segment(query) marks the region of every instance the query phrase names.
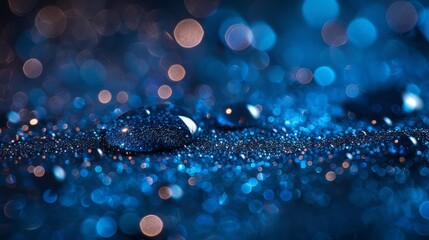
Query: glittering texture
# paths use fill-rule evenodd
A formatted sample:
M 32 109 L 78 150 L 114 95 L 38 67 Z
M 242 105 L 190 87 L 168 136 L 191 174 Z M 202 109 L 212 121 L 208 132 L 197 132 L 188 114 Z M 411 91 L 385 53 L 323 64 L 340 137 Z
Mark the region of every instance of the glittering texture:
M 192 142 L 193 136 L 197 129 L 197 125 L 185 111 L 171 104 L 166 104 L 140 108 L 129 111 L 120 116 L 107 125 L 106 140 L 108 144 L 121 150 L 139 152 L 150 152 L 164 150 L 169 150 L 173 148 L 182 147 Z

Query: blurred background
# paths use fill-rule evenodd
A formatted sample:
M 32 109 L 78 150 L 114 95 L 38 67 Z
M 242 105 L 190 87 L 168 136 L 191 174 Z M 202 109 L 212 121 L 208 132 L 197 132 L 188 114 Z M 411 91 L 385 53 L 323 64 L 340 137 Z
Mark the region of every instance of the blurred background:
M 1 2 L 0 25 L 0 104 L 1 126 L 11 128 L 68 118 L 72 124 L 103 123 L 129 109 L 162 102 L 172 102 L 190 109 L 199 116 L 210 114 L 217 106 L 240 101 L 250 102 L 270 115 L 281 118 L 286 116 L 287 111 L 303 109 L 310 115 L 346 115 L 347 111 L 340 107 L 341 102 L 356 99 L 367 92 L 385 88 L 399 87 L 412 94 L 411 108 L 422 108 L 429 88 L 427 59 L 429 32 L 428 2 L 424 1 L 339 1 L 333 0 L 271 1 L 262 0 L 248 1 L 191 0 L 179 1 L 135 1 L 75 0 L 67 1 L 9 0 Z M 376 105 L 371 111 L 378 112 Z

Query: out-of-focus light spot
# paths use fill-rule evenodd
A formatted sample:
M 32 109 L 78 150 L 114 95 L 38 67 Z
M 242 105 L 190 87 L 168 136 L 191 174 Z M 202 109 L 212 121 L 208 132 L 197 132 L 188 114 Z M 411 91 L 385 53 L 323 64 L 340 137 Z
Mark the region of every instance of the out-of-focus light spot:
M 195 17 L 200 18 L 204 18 L 211 15 L 216 12 L 217 9 L 219 5 L 219 0 L 184 0 L 184 3 L 186 8 L 189 13 Z
M 347 32 L 345 25 L 340 21 L 338 20 L 330 20 L 325 23 L 322 28 L 321 34 L 322 34 L 323 41 L 327 44 L 331 46 L 336 47 L 343 45 L 348 41 Z
M 105 79 L 106 75 L 106 70 L 103 64 L 102 64 L 96 60 L 92 59 L 88 59 L 90 60 L 87 60 L 81 65 L 80 72 L 81 77 L 89 84 L 91 85 L 95 85 L 99 84 Z
M 306 68 L 301 68 L 296 72 L 295 76 L 296 80 L 302 84 L 307 84 L 311 82 L 313 78 L 313 74 L 312 71 Z
M 254 48 L 263 51 L 269 50 L 270 49 L 275 45 L 277 37 L 276 34 L 272 28 L 267 23 L 263 22 L 258 22 L 254 24 L 253 24 L 251 28 L 251 31 L 253 35 L 253 38 L 251 43 Z
M 142 218 L 139 224 L 140 225 L 140 229 L 143 234 L 149 237 L 153 237 L 159 235 L 163 229 L 163 222 L 158 216 L 154 215 L 150 214 L 152 215 L 148 215 Z
M 10 46 L 7 42 L 3 41 L 0 40 L 0 64 L 8 64 L 12 62 L 15 58 L 15 54 Z
M 84 99 L 80 97 L 76 97 L 73 101 L 73 106 L 78 109 L 82 109 L 85 105 L 86 103 Z
M 66 173 L 64 169 L 61 167 L 56 165 L 56 166 L 53 167 L 53 173 L 55 178 L 59 181 L 64 181 L 66 177 Z
M 33 126 L 38 124 L 38 119 L 34 118 L 29 121 L 30 125 L 32 125 Z
M 331 171 L 328 171 L 325 176 L 326 180 L 332 182 L 330 181 L 334 181 L 335 180 L 336 176 L 335 172 Z
M 178 185 L 174 184 L 169 186 L 171 190 L 172 194 L 171 198 L 172 197 L 174 199 L 180 199 L 183 195 L 183 191 L 181 187 Z
M 166 200 L 170 198 L 171 198 L 172 194 L 172 192 L 170 188 L 166 186 L 161 187 L 158 191 L 158 194 L 161 199 Z
M 429 219 L 429 201 L 425 201 L 420 205 L 419 210 L 420 213 L 423 218 Z
M 176 26 L 174 30 L 174 36 L 176 40 L 179 45 L 185 48 L 192 48 L 196 46 L 201 42 L 204 35 L 204 31 L 201 25 L 196 20 L 190 19 L 187 19 L 180 21 Z
M 67 23 L 67 19 L 65 15 L 61 9 L 57 7 L 53 6 L 48 6 L 39 11 L 36 17 L 35 21 L 35 25 L 37 29 L 41 35 L 47 38 L 53 38 L 58 36 L 64 32 Z
M 376 27 L 367 19 L 365 18 L 358 18 L 354 20 L 348 25 L 347 32 L 347 34 L 349 39 L 352 44 L 359 48 L 364 48 L 368 47 L 374 43 L 377 40 L 378 34 Z
M 43 166 L 38 166 L 34 168 L 33 173 L 36 177 L 43 177 L 45 173 L 45 170 Z
M 423 102 L 421 98 L 417 95 L 413 93 L 407 92 L 405 92 L 402 96 L 403 101 L 403 105 L 402 107 L 404 112 L 408 113 L 413 112 L 419 110 L 423 108 Z
M 23 66 L 23 71 L 25 75 L 29 78 L 35 78 L 39 77 L 42 73 L 43 69 L 43 65 L 42 64 L 38 59 L 32 58 L 26 61 Z
M 98 99 L 101 103 L 106 104 L 111 101 L 112 96 L 110 92 L 111 91 L 105 90 L 101 90 L 103 91 L 100 91 L 98 95 Z
M 328 20 L 336 18 L 339 12 L 339 6 L 337 0 L 305 0 L 302 7 L 302 11 L 304 18 L 310 26 L 316 27 L 320 27 Z
M 116 98 L 117 102 L 121 103 L 122 104 L 126 103 L 127 102 L 129 97 L 127 92 L 123 91 L 121 91 L 117 94 Z
M 96 230 L 98 235 L 104 238 L 109 238 L 113 236 L 116 232 L 117 228 L 117 224 L 116 224 L 115 220 L 110 217 L 101 217 L 97 222 L 96 226 Z
M 170 86 L 166 85 L 163 85 L 159 87 L 157 93 L 158 91 L 158 96 L 163 99 L 167 99 L 171 97 L 172 93 L 172 90 Z
M 50 189 L 46 190 L 43 194 L 43 200 L 47 203 L 54 203 L 57 199 L 58 197 L 56 193 Z
M 168 74 L 169 78 L 173 81 L 181 81 L 184 77 L 186 73 L 186 72 L 182 65 L 178 64 L 174 64 L 170 66 L 168 70 Z
M 417 22 L 418 18 L 418 14 L 414 6 L 410 3 L 406 1 L 398 1 L 391 4 L 387 10 L 386 15 L 386 19 L 389 25 L 393 30 L 397 32 L 402 33 L 412 30 L 415 26 Z
M 354 84 L 349 84 L 346 88 L 346 93 L 348 97 L 353 98 L 357 97 L 358 96 L 360 91 L 358 85 Z
M 256 51 L 252 54 L 251 58 L 251 62 L 254 67 L 259 70 L 263 70 L 264 69 L 269 65 L 270 61 L 270 56 L 264 51 Z
M 269 81 L 274 82 L 278 82 L 276 83 L 283 81 L 283 80 L 285 76 L 285 72 L 282 67 L 278 66 L 273 66 L 268 68 L 268 72 L 267 76 L 269 80 Z
M 370 75 L 373 80 L 378 81 L 383 81 L 388 80 L 391 74 L 391 69 L 389 65 L 384 62 L 375 62 L 373 63 L 372 63 L 369 70 L 370 70 Z
M 121 24 L 121 20 L 120 16 L 115 12 L 117 11 L 106 9 L 104 9 L 99 12 L 96 15 L 93 20 L 93 25 L 98 34 L 104 36 L 108 36 L 112 35 L 117 32 L 120 28 Z
M 37 5 L 38 1 L 39 0 L 10 0 L 8 1 L 10 10 L 15 14 L 19 16 L 22 16 L 29 12 Z
M 231 108 L 227 108 L 225 111 L 225 113 L 229 115 L 230 114 L 232 113 L 232 109 Z
M 331 84 L 335 81 L 336 75 L 334 71 L 329 67 L 325 66 L 324 66 L 317 68 L 314 73 L 314 77 L 316 82 L 320 85 L 323 86 L 327 86 Z
M 12 112 L 14 111 L 10 112 L 7 115 L 8 121 L 12 123 L 18 123 L 20 120 L 19 114 L 16 112 Z
M 235 51 L 240 51 L 246 49 L 251 43 L 253 39 L 253 35 L 251 31 L 246 25 L 240 23 L 238 24 L 234 24 L 230 26 L 227 30 L 225 34 L 225 41 L 230 48 Z

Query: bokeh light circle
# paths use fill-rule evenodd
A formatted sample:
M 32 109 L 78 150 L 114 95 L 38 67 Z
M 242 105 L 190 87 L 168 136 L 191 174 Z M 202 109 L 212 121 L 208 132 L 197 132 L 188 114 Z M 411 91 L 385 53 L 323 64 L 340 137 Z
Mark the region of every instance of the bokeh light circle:
M 59 8 L 55 6 L 48 6 L 39 11 L 35 19 L 35 25 L 37 29 L 41 35 L 47 38 L 53 38 L 58 36 L 63 33 L 66 27 L 67 23 L 67 19 L 63 11 Z
M 23 71 L 25 75 L 29 78 L 35 78 L 39 77 L 42 73 L 43 69 L 43 65 L 42 64 L 38 59 L 32 58 L 26 61 L 23 66 Z
M 251 43 L 253 39 L 253 35 L 251 31 L 246 25 L 240 23 L 238 24 L 234 24 L 230 26 L 227 30 L 225 34 L 225 40 L 227 44 L 232 50 L 236 51 L 240 51 L 245 49 L 248 48 Z
M 305 0 L 302 7 L 302 11 L 304 18 L 309 25 L 315 27 L 321 27 L 327 20 L 333 19 L 337 17 L 339 13 L 339 3 L 335 0 Z
M 418 14 L 414 6 L 410 3 L 406 1 L 398 1 L 391 4 L 387 10 L 386 15 L 386 19 L 389 25 L 393 30 L 397 32 L 402 33 L 412 30 L 416 24 L 418 19 Z
M 213 14 L 217 9 L 219 5 L 219 0 L 184 0 L 184 3 L 186 8 L 189 13 L 195 17 L 200 18 L 204 18 Z
M 176 40 L 179 45 L 185 48 L 192 48 L 196 46 L 201 42 L 204 35 L 204 31 L 201 25 L 196 20 L 192 19 L 187 19 L 180 21 L 176 26 L 174 30 L 174 36 Z
M 253 24 L 251 28 L 251 31 L 253 35 L 253 38 L 251 43 L 254 48 L 259 50 L 261 51 L 265 51 L 271 49 L 275 44 L 277 39 L 277 35 L 271 27 L 271 26 L 264 22 L 258 22 L 254 24 Z
M 163 222 L 158 216 L 154 215 L 150 214 L 152 215 L 148 215 L 142 218 L 139 225 L 140 225 L 140 228 L 141 232 L 147 236 L 152 237 L 156 236 L 160 234 L 163 228 Z
M 101 217 L 97 222 L 96 226 L 96 230 L 98 235 L 104 238 L 109 238 L 113 236 L 116 232 L 117 228 L 117 224 L 116 224 L 115 220 L 110 217 Z
M 347 29 L 347 34 L 349 39 L 352 44 L 359 48 L 364 48 L 368 47 L 374 43 L 377 40 L 378 34 L 376 27 L 367 19 L 365 18 L 357 18 L 350 23 Z
M 296 80 L 302 84 L 306 84 L 310 83 L 313 78 L 313 74 L 312 71 L 306 68 L 301 68 L 296 72 L 295 76 Z
M 322 86 L 327 86 L 331 84 L 335 81 L 336 76 L 335 72 L 329 67 L 327 66 L 323 66 L 318 68 L 317 68 L 314 73 L 314 78 L 317 83 Z
M 181 81 L 184 77 L 186 73 L 186 72 L 182 65 L 178 64 L 174 64 L 170 66 L 168 70 L 168 74 L 169 78 L 173 81 Z
M 323 41 L 327 44 L 331 46 L 336 47 L 343 45 L 348 41 L 347 32 L 346 28 L 342 22 L 337 20 L 330 20 L 325 23 L 322 28 L 321 34 L 322 34 Z

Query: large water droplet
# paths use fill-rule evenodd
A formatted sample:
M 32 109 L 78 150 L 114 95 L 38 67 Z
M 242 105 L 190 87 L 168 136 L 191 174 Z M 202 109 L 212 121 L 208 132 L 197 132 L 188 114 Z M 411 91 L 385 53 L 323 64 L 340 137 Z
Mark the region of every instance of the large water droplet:
M 250 104 L 244 103 L 234 103 L 236 104 L 231 104 L 227 106 L 223 107 L 217 115 L 217 119 L 218 123 L 222 126 L 234 128 L 246 127 L 248 126 L 255 125 L 260 116 L 260 111 L 257 107 Z
M 126 151 L 141 152 L 151 152 L 172 149 L 181 147 L 192 142 L 193 137 L 197 130 L 197 125 L 186 111 L 171 104 L 162 104 L 153 106 L 145 107 L 129 111 L 121 115 L 109 124 L 106 134 L 106 140 L 109 145 Z

